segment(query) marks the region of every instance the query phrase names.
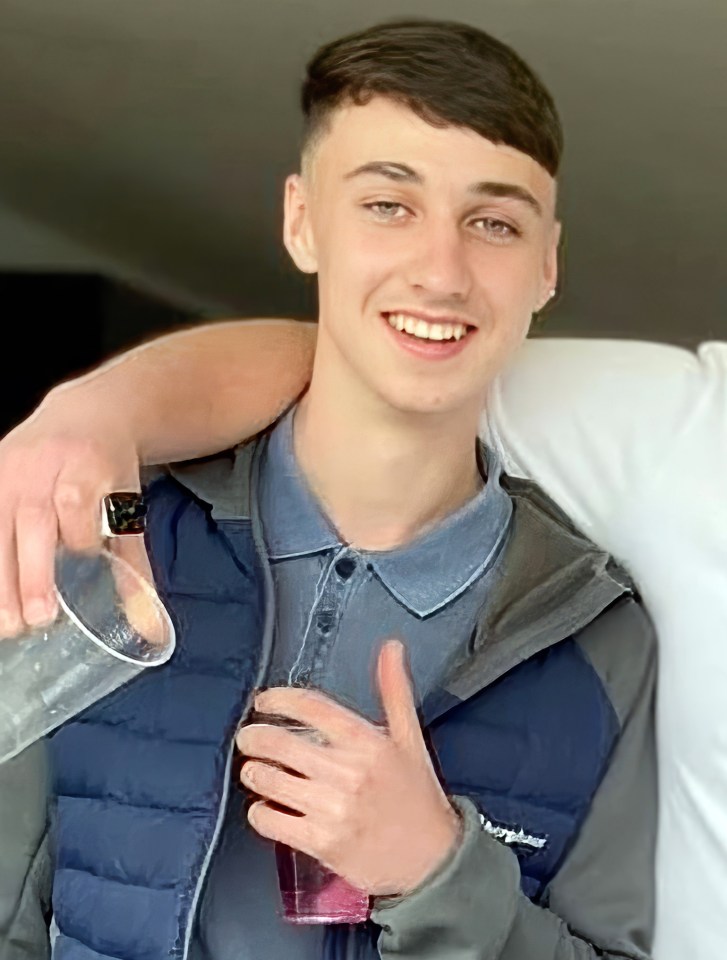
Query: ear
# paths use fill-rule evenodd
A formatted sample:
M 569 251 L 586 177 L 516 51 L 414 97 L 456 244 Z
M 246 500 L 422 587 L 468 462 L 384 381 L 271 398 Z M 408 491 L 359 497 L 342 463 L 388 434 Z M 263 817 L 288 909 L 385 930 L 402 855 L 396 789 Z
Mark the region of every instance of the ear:
M 562 222 L 555 220 L 552 227 L 551 236 L 549 240 L 544 263 L 543 284 L 537 308 L 538 311 L 542 310 L 550 300 L 557 286 L 558 276 L 558 251 L 562 229 Z
M 284 203 L 284 243 L 292 259 L 301 271 L 307 273 L 316 273 L 318 268 L 315 245 L 309 212 L 306 181 L 300 174 L 293 174 L 286 177 Z

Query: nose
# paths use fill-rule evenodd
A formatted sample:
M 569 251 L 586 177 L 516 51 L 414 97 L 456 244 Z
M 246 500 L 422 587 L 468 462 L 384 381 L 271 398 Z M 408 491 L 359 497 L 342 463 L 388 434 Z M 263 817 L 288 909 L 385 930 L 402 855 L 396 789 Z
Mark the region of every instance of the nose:
M 412 240 L 413 244 L 412 255 L 408 269 L 408 280 L 412 286 L 441 298 L 465 300 L 470 292 L 472 279 L 464 238 L 455 224 L 438 221 L 422 229 L 416 240 Z

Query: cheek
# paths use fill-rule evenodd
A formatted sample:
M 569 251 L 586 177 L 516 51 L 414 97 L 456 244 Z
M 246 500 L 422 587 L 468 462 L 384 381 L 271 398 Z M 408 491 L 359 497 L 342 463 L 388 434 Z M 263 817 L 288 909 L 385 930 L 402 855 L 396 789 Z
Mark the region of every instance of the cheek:
M 529 318 L 539 294 L 541 284 L 542 266 L 541 260 L 528 251 L 518 256 L 512 249 L 504 248 L 499 251 L 492 251 L 478 266 L 478 271 L 488 291 L 488 299 L 507 315 L 523 315 Z
M 319 277 L 322 289 L 327 288 L 340 294 L 343 289 L 349 296 L 354 291 L 362 294 L 373 293 L 395 269 L 396 260 L 381 239 L 365 231 L 347 230 L 341 229 L 331 233 L 325 248 L 325 255 L 319 258 Z

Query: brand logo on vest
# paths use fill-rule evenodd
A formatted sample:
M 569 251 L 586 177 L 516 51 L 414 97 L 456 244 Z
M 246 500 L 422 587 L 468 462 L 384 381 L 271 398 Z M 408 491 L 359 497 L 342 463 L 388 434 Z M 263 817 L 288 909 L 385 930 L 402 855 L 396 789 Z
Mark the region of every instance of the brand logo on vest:
M 497 840 L 509 846 L 523 847 L 531 852 L 542 849 L 546 846 L 548 838 L 525 833 L 522 828 L 513 828 L 494 822 L 483 814 L 478 814 L 483 830 Z

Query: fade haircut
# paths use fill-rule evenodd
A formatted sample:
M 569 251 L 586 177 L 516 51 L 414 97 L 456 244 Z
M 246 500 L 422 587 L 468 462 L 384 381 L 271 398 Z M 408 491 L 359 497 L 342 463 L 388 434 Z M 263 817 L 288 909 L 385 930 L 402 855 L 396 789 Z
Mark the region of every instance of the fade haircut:
M 386 22 L 336 40 L 321 47 L 308 63 L 301 93 L 304 124 L 301 148 L 303 170 L 309 169 L 312 152 L 329 129 L 334 110 L 346 104 L 364 105 L 379 94 L 406 106 L 425 121 L 436 127 L 456 126 L 469 128 L 492 142 L 510 146 L 533 158 L 555 178 L 563 149 L 563 133 L 553 98 L 536 74 L 510 47 L 479 29 L 463 23 L 418 18 Z

